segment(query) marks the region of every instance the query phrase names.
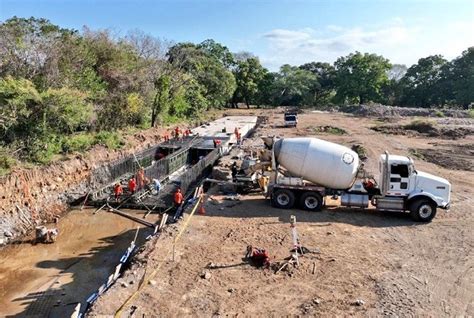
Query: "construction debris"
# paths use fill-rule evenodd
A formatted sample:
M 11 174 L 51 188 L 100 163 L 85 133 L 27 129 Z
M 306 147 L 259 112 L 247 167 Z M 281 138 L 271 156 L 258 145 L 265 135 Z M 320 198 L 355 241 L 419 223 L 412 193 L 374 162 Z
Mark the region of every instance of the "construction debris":
M 35 243 L 54 243 L 60 231 L 56 228 L 49 229 L 44 226 L 39 226 L 35 228 L 35 232 L 36 236 L 35 239 Z
M 262 267 L 269 268 L 270 266 L 270 259 L 268 251 L 262 248 L 254 247 L 250 245 L 248 245 L 245 257 L 246 260 L 254 266 L 257 267 Z

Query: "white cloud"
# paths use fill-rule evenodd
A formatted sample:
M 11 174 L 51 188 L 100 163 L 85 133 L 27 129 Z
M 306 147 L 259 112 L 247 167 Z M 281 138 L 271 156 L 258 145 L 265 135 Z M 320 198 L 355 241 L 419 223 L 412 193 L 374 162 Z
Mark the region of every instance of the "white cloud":
M 383 25 L 347 28 L 335 25 L 329 25 L 319 31 L 308 28 L 295 30 L 283 29 L 275 29 L 262 35 L 267 48 L 262 56 L 262 62 L 273 71 L 283 64 L 299 65 L 311 61 L 318 61 L 333 62 L 339 57 L 357 51 L 380 54 L 390 59 L 392 63 L 397 63 L 410 65 L 417 62 L 419 58 L 434 54 L 441 54 L 450 60 L 458 55 L 468 47 L 474 45 L 474 22 L 470 21 L 447 25 L 440 25 L 435 29 L 424 24 L 414 25 L 409 25 L 401 18 L 395 17 Z

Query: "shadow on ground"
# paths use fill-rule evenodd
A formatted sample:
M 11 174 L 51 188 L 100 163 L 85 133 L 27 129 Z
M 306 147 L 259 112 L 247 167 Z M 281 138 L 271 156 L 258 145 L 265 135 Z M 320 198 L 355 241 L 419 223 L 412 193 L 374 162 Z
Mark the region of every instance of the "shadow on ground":
M 384 227 L 411 226 L 423 224 L 413 221 L 408 213 L 392 212 L 382 212 L 371 209 L 346 208 L 329 206 L 318 212 L 311 212 L 296 208 L 288 210 L 275 208 L 271 206 L 270 201 L 263 198 L 259 195 L 255 194 L 245 196 L 246 200 L 238 201 L 224 201 L 220 204 L 213 205 L 211 201 L 206 205 L 209 207 L 205 214 L 210 217 L 215 216 L 241 218 L 266 217 L 277 217 L 280 222 L 289 223 L 290 215 L 295 215 L 299 222 L 330 223 L 344 223 L 364 227 Z

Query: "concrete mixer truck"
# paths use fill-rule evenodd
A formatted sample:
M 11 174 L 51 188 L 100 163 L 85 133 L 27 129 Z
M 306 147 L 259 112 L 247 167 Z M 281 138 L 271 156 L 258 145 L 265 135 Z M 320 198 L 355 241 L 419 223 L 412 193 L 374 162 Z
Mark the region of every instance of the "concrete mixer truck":
M 393 155 L 386 152 L 379 157 L 379 176 L 378 180 L 368 175 L 360 161 L 357 153 L 344 146 L 315 138 L 286 138 L 282 139 L 264 138 L 268 156 L 268 164 L 267 168 L 271 166 L 271 172 L 267 174 L 270 182 L 265 187 L 267 196 L 275 207 L 289 209 L 297 205 L 304 209 L 314 211 L 320 210 L 325 203 L 325 198 L 329 196 L 340 199 L 341 206 L 364 208 L 368 208 L 370 203 L 378 210 L 404 212 L 410 213 L 412 218 L 417 221 L 428 222 L 434 218 L 438 208 L 449 209 L 451 185 L 448 180 L 415 169 L 413 160 L 409 157 Z

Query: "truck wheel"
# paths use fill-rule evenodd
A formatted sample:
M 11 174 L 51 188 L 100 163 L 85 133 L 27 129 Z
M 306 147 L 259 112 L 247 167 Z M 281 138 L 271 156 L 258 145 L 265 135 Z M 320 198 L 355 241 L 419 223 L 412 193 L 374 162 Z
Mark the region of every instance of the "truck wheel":
M 306 210 L 313 211 L 320 211 L 322 207 L 323 203 L 322 197 L 319 193 L 313 192 L 304 192 L 300 199 L 300 206 Z
M 429 222 L 435 217 L 437 210 L 437 206 L 432 202 L 428 200 L 423 199 L 413 202 L 410 206 L 410 214 L 413 220 L 420 222 Z
M 289 209 L 293 207 L 295 202 L 295 198 L 294 193 L 290 191 L 285 189 L 278 189 L 273 193 L 272 198 L 272 202 L 275 207 L 285 209 Z

